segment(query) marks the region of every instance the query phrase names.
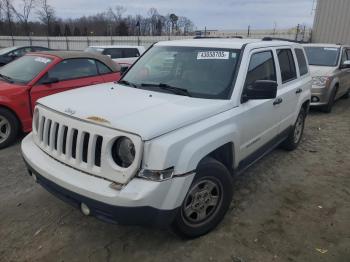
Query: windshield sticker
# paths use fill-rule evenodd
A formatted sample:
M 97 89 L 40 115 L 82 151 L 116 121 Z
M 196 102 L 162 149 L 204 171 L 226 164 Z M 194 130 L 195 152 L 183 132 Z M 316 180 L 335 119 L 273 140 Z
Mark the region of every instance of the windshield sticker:
M 221 51 L 207 51 L 203 52 L 198 52 L 197 56 L 197 60 L 206 59 L 229 59 L 229 52 Z
M 324 48 L 325 51 L 338 51 L 338 48 Z
M 48 63 L 52 62 L 51 61 L 50 59 L 41 57 L 37 57 L 36 59 L 35 57 L 35 61 L 47 64 Z

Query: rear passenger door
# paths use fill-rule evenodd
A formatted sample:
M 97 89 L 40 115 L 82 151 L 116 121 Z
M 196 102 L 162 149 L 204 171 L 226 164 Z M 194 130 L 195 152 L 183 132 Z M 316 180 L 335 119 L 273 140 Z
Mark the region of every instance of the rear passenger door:
M 281 120 L 279 133 L 286 131 L 293 125 L 297 114 L 296 110 L 296 106 L 300 95 L 303 91 L 304 87 L 301 83 L 298 78 L 299 70 L 297 70 L 298 65 L 296 62 L 296 57 L 291 47 L 285 47 L 276 50 L 277 59 L 280 75 L 279 73 L 278 82 L 279 86 L 278 88 L 277 97 L 281 99 L 281 103 L 275 106 L 280 109 L 279 110 L 281 114 Z M 306 60 L 304 55 L 304 59 L 306 63 Z M 308 83 L 306 81 L 305 85 Z

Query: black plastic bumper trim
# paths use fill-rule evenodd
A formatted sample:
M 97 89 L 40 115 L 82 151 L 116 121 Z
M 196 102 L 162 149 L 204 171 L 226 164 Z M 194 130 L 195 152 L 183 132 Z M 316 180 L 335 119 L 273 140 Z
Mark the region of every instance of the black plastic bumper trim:
M 81 203 L 85 203 L 90 209 L 91 215 L 106 222 L 127 225 L 139 225 L 161 227 L 166 227 L 172 223 L 178 211 L 178 208 L 171 210 L 162 210 L 147 206 L 133 207 L 128 207 L 116 206 L 104 203 L 78 194 L 62 187 L 44 177 L 35 170 L 24 160 L 27 166 L 30 175 L 35 174 L 38 183 L 48 191 L 58 198 L 79 209 Z

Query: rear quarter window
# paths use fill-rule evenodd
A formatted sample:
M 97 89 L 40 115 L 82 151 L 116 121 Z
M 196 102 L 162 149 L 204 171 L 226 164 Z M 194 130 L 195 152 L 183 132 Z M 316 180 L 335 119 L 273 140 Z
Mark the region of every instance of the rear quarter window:
M 302 49 L 295 49 L 295 51 L 299 67 L 300 75 L 302 76 L 308 73 L 308 68 L 306 59 L 304 53 Z

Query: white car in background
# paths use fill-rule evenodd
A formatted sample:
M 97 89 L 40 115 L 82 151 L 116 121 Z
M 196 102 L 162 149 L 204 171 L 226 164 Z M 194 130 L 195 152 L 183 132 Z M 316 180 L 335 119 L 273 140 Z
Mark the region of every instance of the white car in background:
M 127 68 L 135 62 L 138 58 L 140 56 L 145 52 L 145 47 L 141 46 L 122 45 L 110 45 L 106 46 L 90 46 L 84 50 L 87 52 L 99 53 L 105 55 L 109 56 L 111 59 L 119 64 L 123 67 Z
M 320 107 L 325 113 L 330 113 L 336 100 L 342 97 L 348 98 L 350 91 L 350 46 L 337 45 L 333 44 L 305 44 L 304 47 L 309 62 L 311 75 L 313 80 L 312 89 L 312 95 L 311 106 Z

